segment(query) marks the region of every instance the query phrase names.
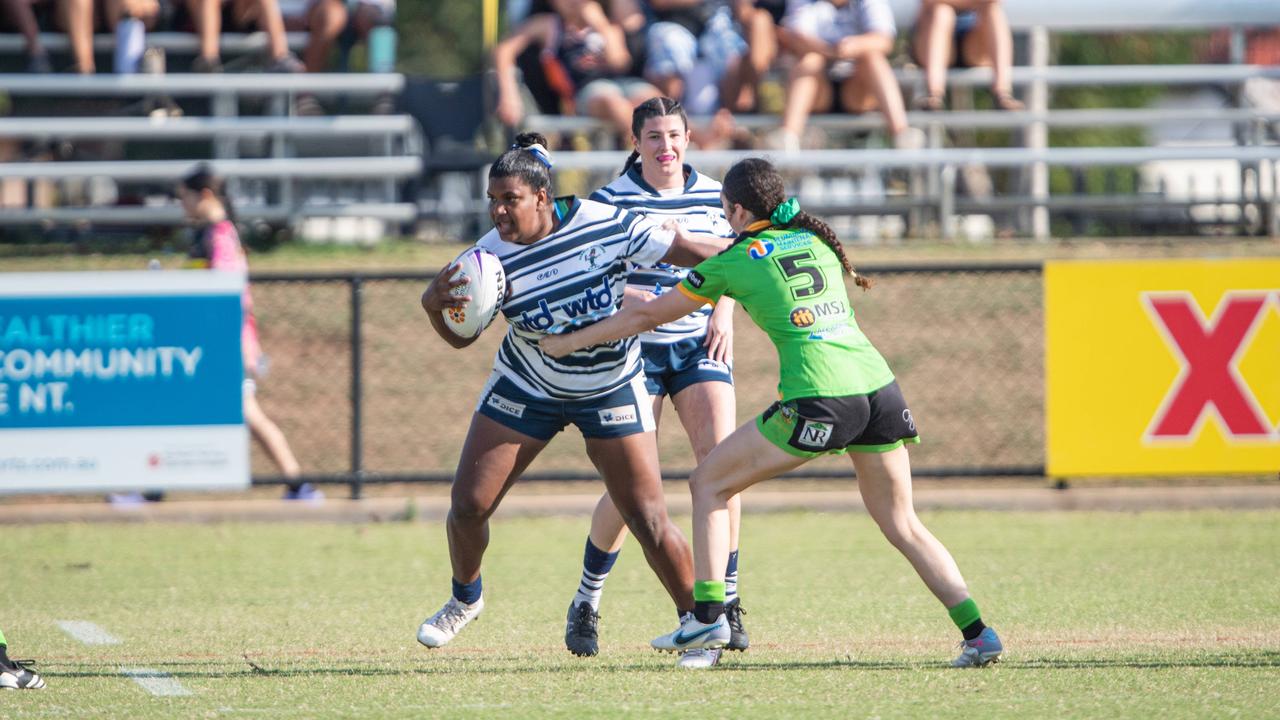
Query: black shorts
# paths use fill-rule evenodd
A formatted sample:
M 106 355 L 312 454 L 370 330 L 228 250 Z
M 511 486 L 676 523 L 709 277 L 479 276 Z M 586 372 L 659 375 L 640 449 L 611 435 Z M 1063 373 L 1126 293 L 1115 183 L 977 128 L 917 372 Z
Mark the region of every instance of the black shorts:
M 766 438 L 788 453 L 804 457 L 851 452 L 887 452 L 908 443 L 919 443 L 919 437 L 914 420 L 896 381 L 865 395 L 801 398 L 775 403 L 757 418 L 757 427 Z

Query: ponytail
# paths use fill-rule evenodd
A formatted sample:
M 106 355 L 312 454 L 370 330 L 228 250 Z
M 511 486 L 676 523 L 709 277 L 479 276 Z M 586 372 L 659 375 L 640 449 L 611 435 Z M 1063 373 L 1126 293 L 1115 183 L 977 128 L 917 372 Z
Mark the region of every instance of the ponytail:
M 625 162 L 619 174 L 620 176 L 625 175 L 634 163 L 640 158 L 640 154 L 638 150 L 633 150 Z
M 845 253 L 843 247 L 832 228 L 818 217 L 804 211 L 800 211 L 783 227 L 798 227 L 807 231 L 820 238 L 836 255 L 845 273 L 851 277 L 856 285 L 866 291 L 872 287 L 873 281 L 869 278 L 857 272 Z

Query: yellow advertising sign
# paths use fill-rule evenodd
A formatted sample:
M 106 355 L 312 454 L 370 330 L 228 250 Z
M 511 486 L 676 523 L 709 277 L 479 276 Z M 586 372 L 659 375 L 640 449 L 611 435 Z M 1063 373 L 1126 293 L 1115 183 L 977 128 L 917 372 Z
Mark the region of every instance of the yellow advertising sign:
M 1280 259 L 1052 262 L 1045 267 L 1047 469 L 1050 475 L 1269 473 L 1280 471 Z

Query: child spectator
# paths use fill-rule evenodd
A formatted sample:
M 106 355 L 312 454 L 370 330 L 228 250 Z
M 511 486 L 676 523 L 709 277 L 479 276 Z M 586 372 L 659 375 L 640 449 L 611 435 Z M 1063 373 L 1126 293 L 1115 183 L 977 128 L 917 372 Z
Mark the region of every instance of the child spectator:
M 276 0 L 185 0 L 191 23 L 199 36 L 199 55 L 192 64 L 192 72 L 215 73 L 222 71 L 219 37 L 224 27 L 243 32 L 250 31 L 256 26 L 267 34 L 269 62 L 264 71 L 276 73 L 297 73 L 306 70 L 301 61 L 289 51 L 282 14 Z
M 747 46 L 728 0 L 701 1 L 697 0 L 650 0 L 649 5 L 654 22 L 649 26 L 647 46 L 648 54 L 645 75 L 663 95 L 679 99 L 691 114 L 703 115 L 713 113 L 721 103 L 721 85 L 735 96 L 725 93 L 726 105 L 735 105 L 742 63 Z

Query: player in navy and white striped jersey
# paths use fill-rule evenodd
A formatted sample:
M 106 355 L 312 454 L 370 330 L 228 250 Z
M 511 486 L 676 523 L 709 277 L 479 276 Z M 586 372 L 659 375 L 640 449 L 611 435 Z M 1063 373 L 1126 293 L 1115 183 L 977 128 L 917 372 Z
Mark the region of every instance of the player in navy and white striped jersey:
M 723 298 L 718 303 L 641 334 L 646 383 L 653 400 L 653 416 L 660 419 L 664 397 L 670 395 L 699 463 L 737 424 L 731 371 L 733 299 Z M 689 231 L 729 238 L 734 236 L 721 205 L 721 184 L 683 163 L 689 140 L 688 116 L 677 101 L 663 97 L 644 102 L 633 111 L 632 130 L 634 149 L 619 176 L 590 197 L 656 220 L 674 220 Z M 579 588 L 570 606 L 565 638 L 567 648 L 576 655 L 595 655 L 598 651 L 598 608 L 604 583 L 626 537 L 626 525 L 607 493 L 597 504 L 586 545 Z M 626 303 L 642 302 L 673 289 L 688 274 L 688 268 L 662 264 L 652 268 L 634 266 L 628 279 Z M 732 536 L 726 582 L 729 600 L 727 611 L 734 634 L 729 649 L 743 650 L 749 645 L 736 592 L 738 552 L 739 503 L 736 497 L 730 504 Z M 696 649 L 681 656 L 681 666 L 702 667 L 717 663 L 721 651 Z
M 582 431 L 588 452 L 619 509 L 643 546 L 653 569 L 682 613 L 693 608 L 691 554 L 682 533 L 669 519 L 662 491 L 650 398 L 644 384 L 639 340 L 633 337 L 554 360 L 540 351 L 538 339 L 588 325 L 616 312 L 621 303 L 629 267 L 667 262 L 690 266 L 728 246 L 721 238 L 695 237 L 676 225 L 668 228 L 637 214 L 589 200 L 551 196 L 550 162 L 542 136 L 527 132 L 490 167 L 488 192 L 493 229 L 477 245 L 499 257 L 510 285 L 501 309 L 509 327 L 476 408 L 455 475 L 447 525 L 454 591 L 442 609 L 419 626 L 418 641 L 431 648 L 445 645 L 483 609 L 480 566 L 488 541 L 488 519 L 508 489 L 550 440 L 571 422 Z M 475 341 L 459 337 L 446 327 L 440 311 L 465 302 L 449 292 L 466 281 L 452 279 L 459 266 L 446 267 L 423 293 L 422 304 L 436 332 L 457 349 Z

